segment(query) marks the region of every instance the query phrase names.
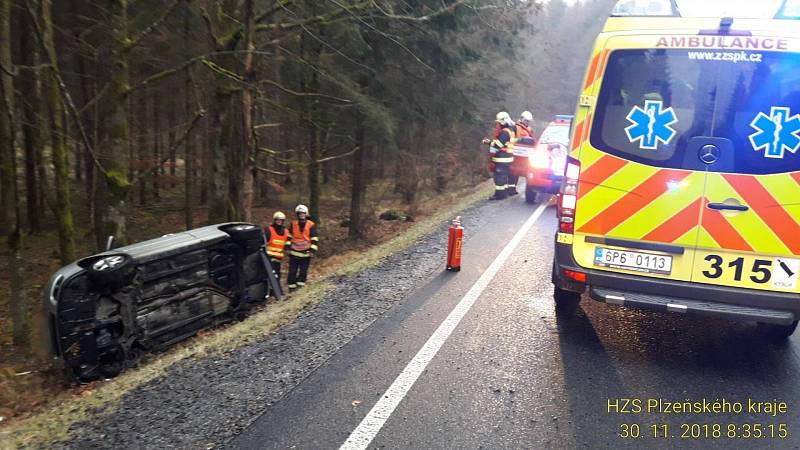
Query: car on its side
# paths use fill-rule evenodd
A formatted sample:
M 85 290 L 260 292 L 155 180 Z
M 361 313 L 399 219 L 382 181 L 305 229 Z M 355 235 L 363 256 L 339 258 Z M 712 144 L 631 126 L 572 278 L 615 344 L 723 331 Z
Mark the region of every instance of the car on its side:
M 52 277 L 45 292 L 45 309 L 48 325 L 48 342 L 52 356 L 78 380 L 83 381 L 115 376 L 145 352 L 161 350 L 204 329 L 233 319 L 246 313 L 251 306 L 265 297 L 276 280 L 271 270 L 267 272 L 263 255 L 263 235 L 259 226 L 246 223 L 225 223 L 177 233 L 115 249 L 79 260 L 58 270 Z

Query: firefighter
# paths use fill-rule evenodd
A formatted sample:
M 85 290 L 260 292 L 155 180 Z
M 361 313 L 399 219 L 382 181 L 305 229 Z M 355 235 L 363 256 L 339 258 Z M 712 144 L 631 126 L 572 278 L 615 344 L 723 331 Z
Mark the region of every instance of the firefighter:
M 491 161 L 490 167 L 494 165 L 494 171 L 495 193 L 489 200 L 496 200 L 505 199 L 509 192 L 508 188 L 510 175 L 510 167 L 513 160 L 513 142 L 515 138 L 514 122 L 507 112 L 499 112 L 496 116 L 496 129 L 495 138 L 490 141 L 490 149 L 489 149 Z
M 285 225 L 286 216 L 282 211 L 274 212 L 272 224 L 268 226 L 265 232 L 265 236 L 267 243 L 266 252 L 272 267 L 278 280 L 280 280 L 281 274 L 281 264 L 285 255 L 285 247 L 290 237 L 289 229 Z
M 300 204 L 295 209 L 297 220 L 292 223 L 291 232 L 289 238 L 289 272 L 287 281 L 289 290 L 291 291 L 305 286 L 311 257 L 318 251 L 318 244 L 319 240 L 314 222 L 308 219 L 308 210 L 307 206 Z
M 529 137 L 533 138 L 534 136 L 531 128 L 531 124 L 533 120 L 532 112 L 527 111 L 523 111 L 519 119 L 516 124 L 516 137 L 518 138 Z

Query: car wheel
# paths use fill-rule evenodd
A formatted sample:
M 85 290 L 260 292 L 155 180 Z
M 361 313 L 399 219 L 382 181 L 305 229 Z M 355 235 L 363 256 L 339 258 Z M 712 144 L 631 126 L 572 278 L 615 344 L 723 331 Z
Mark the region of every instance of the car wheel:
M 113 288 L 119 287 L 129 283 L 133 277 L 134 269 L 134 263 L 132 257 L 126 254 L 112 254 L 100 256 L 96 259 L 91 261 L 87 268 L 90 280 L 96 285 Z
M 538 192 L 531 188 L 526 187 L 525 198 L 525 202 L 529 204 L 536 204 L 537 202 Z
M 788 338 L 794 333 L 798 326 L 798 320 L 795 320 L 794 322 L 788 325 L 782 325 L 767 323 L 759 323 L 759 328 L 761 332 L 772 338 L 783 340 Z
M 573 315 L 579 305 L 581 298 L 581 294 L 574 292 L 565 290 L 556 286 L 554 289 L 554 295 L 556 314 L 560 316 L 568 317 Z
M 238 243 L 256 240 L 262 240 L 261 229 L 257 225 L 243 223 L 245 224 L 234 224 L 221 227 L 221 230 L 230 235 L 233 241 Z

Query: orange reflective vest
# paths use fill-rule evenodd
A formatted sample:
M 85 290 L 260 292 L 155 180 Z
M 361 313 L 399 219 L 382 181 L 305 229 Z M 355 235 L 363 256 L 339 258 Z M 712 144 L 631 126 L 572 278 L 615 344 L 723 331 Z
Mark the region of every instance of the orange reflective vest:
M 283 226 L 283 233 L 279 234 L 274 226 L 269 225 L 270 236 L 266 251 L 267 255 L 271 258 L 282 260 L 284 255 L 284 248 L 289 238 L 289 229 Z
M 301 230 L 297 221 L 293 222 L 292 227 L 291 246 L 291 250 L 298 252 L 306 252 L 312 248 L 311 230 L 314 225 L 313 221 L 306 219 L 304 228 Z
M 526 125 L 522 122 L 517 122 L 516 127 L 516 137 L 518 138 L 529 137 L 533 137 L 533 134 L 531 128 Z

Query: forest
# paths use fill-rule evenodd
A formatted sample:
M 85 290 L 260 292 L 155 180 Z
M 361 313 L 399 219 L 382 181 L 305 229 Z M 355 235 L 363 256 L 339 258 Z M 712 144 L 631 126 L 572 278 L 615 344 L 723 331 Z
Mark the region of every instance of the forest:
M 37 313 L 48 277 L 56 268 L 105 249 L 111 236 L 116 246 L 211 223 L 245 221 L 265 225 L 276 208 L 290 213 L 297 203 L 306 203 L 322 231 L 321 257 L 365 245 L 403 228 L 381 226 L 379 214 L 392 207 L 410 220 L 436 206 L 436 199 L 487 180 L 485 148 L 479 146 L 497 111 L 507 110 L 516 118 L 523 109 L 534 112 L 538 132 L 553 114 L 572 114 L 592 42 L 613 2 L 604 0 L 534 2 L 517 0 L 0 0 L 0 301 L 0 421 L 25 409 L 5 403 L 3 375 L 41 368 L 45 361 L 38 351 Z

